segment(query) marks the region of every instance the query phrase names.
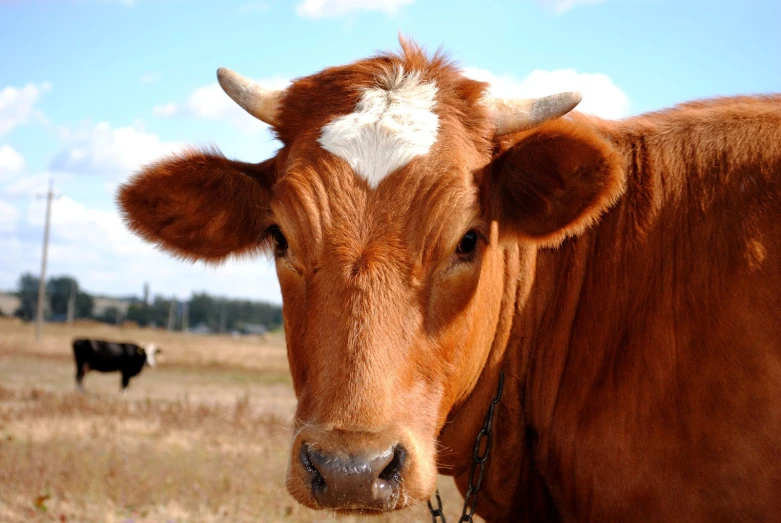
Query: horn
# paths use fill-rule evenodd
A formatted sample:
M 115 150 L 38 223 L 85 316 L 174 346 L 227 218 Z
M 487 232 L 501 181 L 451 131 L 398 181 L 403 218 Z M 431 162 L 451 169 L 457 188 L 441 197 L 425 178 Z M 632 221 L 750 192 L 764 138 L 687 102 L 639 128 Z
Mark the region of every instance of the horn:
M 217 72 L 218 82 L 227 95 L 250 114 L 260 120 L 272 126 L 278 125 L 277 115 L 281 98 L 284 91 L 266 89 L 245 77 L 227 68 L 219 68 Z
M 582 95 L 577 92 L 566 92 L 539 98 L 523 99 L 506 99 L 492 98 L 487 101 L 487 105 L 496 125 L 496 135 L 508 134 L 516 131 L 527 130 L 537 126 L 549 120 L 561 117 L 576 107 L 582 99 Z

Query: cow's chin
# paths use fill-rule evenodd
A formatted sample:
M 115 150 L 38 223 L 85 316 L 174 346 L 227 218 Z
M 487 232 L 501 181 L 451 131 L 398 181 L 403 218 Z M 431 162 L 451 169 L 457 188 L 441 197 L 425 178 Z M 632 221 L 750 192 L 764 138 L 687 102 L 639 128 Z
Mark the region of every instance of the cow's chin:
M 294 436 L 286 483 L 289 492 L 301 505 L 318 510 L 330 510 L 340 514 L 376 515 L 402 509 L 428 500 L 436 490 L 435 436 L 422 438 L 402 429 L 371 432 L 319 428 L 315 426 L 305 426 Z

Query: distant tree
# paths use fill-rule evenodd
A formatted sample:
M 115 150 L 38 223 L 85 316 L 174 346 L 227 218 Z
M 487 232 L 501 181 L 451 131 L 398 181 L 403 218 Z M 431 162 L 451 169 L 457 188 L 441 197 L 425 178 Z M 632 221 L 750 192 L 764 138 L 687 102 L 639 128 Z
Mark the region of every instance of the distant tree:
M 76 292 L 78 297 L 79 288 L 78 283 L 74 278 L 67 276 L 53 277 L 49 279 L 46 285 L 46 290 L 49 303 L 49 310 L 52 315 L 64 315 L 67 313 L 68 303 L 71 297 L 71 292 Z
M 205 324 L 214 330 L 218 330 L 219 316 L 219 305 L 213 297 L 205 293 L 194 293 L 188 303 L 188 321 L 190 326 L 194 326 L 200 324 Z
M 142 327 L 151 325 L 160 326 L 164 326 L 167 324 L 170 302 L 171 301 L 159 295 L 154 297 L 152 303 L 146 304 L 140 300 L 136 303 L 131 303 L 128 308 L 126 319 L 135 322 Z
M 84 292 L 80 291 L 76 297 L 75 310 L 75 317 L 81 319 L 91 318 L 93 316 L 94 304 L 94 300 L 92 296 Z
M 119 324 L 120 311 L 115 307 L 107 307 L 103 312 L 101 316 L 97 318 L 100 321 L 111 324 Z
M 261 302 L 254 302 L 246 300 L 230 300 L 226 303 L 227 313 L 227 326 L 228 330 L 240 329 L 245 324 L 262 324 L 271 329 L 275 328 L 281 325 L 282 321 L 282 312 L 281 307 Z
M 34 319 L 36 314 L 39 279 L 30 273 L 25 273 L 19 279 L 17 289 L 18 287 L 17 295 L 20 300 L 20 304 L 14 315 L 26 321 L 30 321 Z
M 227 331 L 241 329 L 244 324 L 262 324 L 271 329 L 278 327 L 282 324 L 282 312 L 281 307 L 267 303 L 244 300 L 225 300 L 202 292 L 193 294 L 188 302 L 188 319 L 191 326 L 204 324 L 214 331 L 218 331 L 220 327 L 220 318 L 224 307 L 225 313 L 225 324 Z
M 150 323 L 150 319 L 149 308 L 143 305 L 135 304 L 131 304 L 128 309 L 127 314 L 127 320 L 136 322 L 140 326 L 144 327 Z
M 163 327 L 167 325 L 171 300 L 157 294 L 148 310 L 148 319 L 149 323 L 153 323 L 159 327 Z
M 219 331 L 222 313 L 225 312 L 225 326 L 228 331 L 240 329 L 247 324 L 263 324 L 269 329 L 274 329 L 282 325 L 282 310 L 280 306 L 267 303 L 244 300 L 225 300 L 202 292 L 193 294 L 187 303 L 188 317 L 188 325 L 193 326 L 204 324 L 214 331 Z M 75 318 L 94 318 L 94 297 L 80 290 L 76 279 L 68 276 L 50 278 L 46 286 L 49 309 L 50 314 L 60 316 L 67 314 L 67 309 L 72 290 L 76 291 Z M 171 300 L 158 294 L 148 305 L 138 298 L 131 298 L 127 313 L 122 319 L 136 322 L 140 326 L 154 325 L 164 327 L 168 322 Z M 28 272 L 19 278 L 17 294 L 21 304 L 14 315 L 29 321 L 35 318 L 39 278 Z M 120 313 L 117 308 L 109 306 L 97 319 L 114 325 Z M 182 309 L 180 302 L 178 310 Z

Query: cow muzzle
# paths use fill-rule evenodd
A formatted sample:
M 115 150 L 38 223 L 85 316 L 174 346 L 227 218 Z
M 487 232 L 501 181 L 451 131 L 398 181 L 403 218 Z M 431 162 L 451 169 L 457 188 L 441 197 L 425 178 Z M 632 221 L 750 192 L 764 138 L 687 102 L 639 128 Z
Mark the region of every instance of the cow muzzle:
M 300 461 L 307 473 L 313 497 L 321 507 L 336 510 L 374 510 L 385 511 L 393 509 L 398 501 L 402 470 L 407 453 L 402 446 L 390 447 L 378 453 L 365 452 L 360 454 L 330 453 L 318 452 L 303 445 L 299 453 Z
M 393 438 L 394 432 L 365 432 L 337 430 L 314 430 L 305 428 L 296 436 L 293 446 L 287 483 L 289 491 L 299 502 L 312 508 L 339 511 L 370 511 L 385 512 L 405 507 L 410 499 L 410 484 L 416 484 L 414 461 L 405 438 Z

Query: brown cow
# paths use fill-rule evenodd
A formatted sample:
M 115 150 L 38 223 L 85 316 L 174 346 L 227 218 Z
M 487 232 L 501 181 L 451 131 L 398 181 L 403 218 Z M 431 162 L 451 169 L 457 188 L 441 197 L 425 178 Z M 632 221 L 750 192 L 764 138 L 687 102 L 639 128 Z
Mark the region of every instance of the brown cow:
M 494 100 L 485 95 L 487 85 L 466 78 L 442 56 L 428 57 L 413 44 L 403 42 L 401 55 L 386 54 L 298 79 L 284 92 L 270 92 L 225 69 L 218 75 L 224 90 L 253 115 L 272 125 L 283 145 L 275 157 L 256 165 L 228 160 L 215 151 L 191 151 L 147 167 L 120 189 L 119 201 L 131 230 L 184 259 L 218 262 L 229 256 L 273 250 L 282 291 L 289 360 L 299 404 L 287 482 L 291 494 L 306 506 L 344 511 L 389 511 L 424 501 L 434 492 L 437 472 L 454 475 L 462 492 L 466 489 L 474 445 L 502 370 L 506 380 L 493 425 L 493 443 L 477 511 L 489 521 L 781 521 L 781 96 L 741 97 L 698 102 L 618 122 L 568 112 L 580 98 L 568 93 L 534 101 Z

